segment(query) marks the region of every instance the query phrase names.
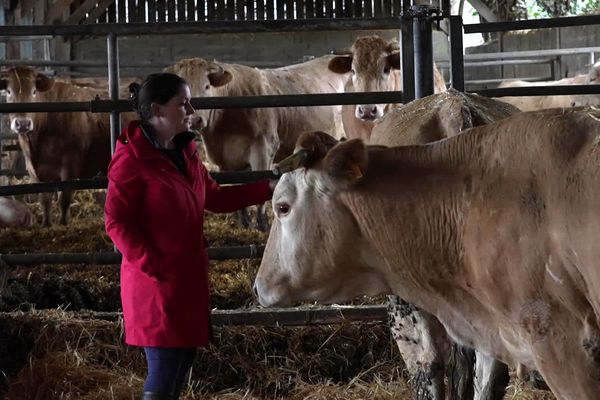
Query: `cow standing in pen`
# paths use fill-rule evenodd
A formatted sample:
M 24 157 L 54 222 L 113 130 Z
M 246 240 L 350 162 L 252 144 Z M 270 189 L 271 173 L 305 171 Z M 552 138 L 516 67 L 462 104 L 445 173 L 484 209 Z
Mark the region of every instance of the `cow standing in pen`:
M 378 35 L 358 37 L 351 48 L 335 52 L 340 54 L 332 59 L 328 66 L 332 72 L 347 76 L 344 87 L 344 92 L 402 91 L 403 86 L 400 53 L 398 42 L 390 42 Z M 358 105 L 343 105 L 342 110 L 342 119 L 345 133 L 347 138 L 359 138 L 368 143 L 375 120 L 397 105 L 391 104 L 360 104 Z M 434 92 L 438 93 L 446 90 L 444 78 L 434 64 Z
M 60 181 L 81 178 L 91 178 L 100 174 L 105 174 L 110 158 L 110 134 L 108 114 L 96 114 L 89 112 L 39 112 L 35 113 L 9 113 L 11 131 L 17 134 L 19 143 L 25 158 L 26 168 L 33 182 Z M 57 81 L 29 67 L 14 67 L 2 72 L 0 80 L 0 90 L 5 90 L 8 103 L 92 101 L 96 96 L 106 96 L 106 91 L 82 87 L 61 81 Z M 71 202 L 72 192 L 69 188 L 59 193 L 58 199 L 60 207 L 60 224 L 66 224 L 68 220 L 68 210 Z M 43 226 L 49 226 L 52 222 L 51 215 L 52 193 L 40 193 L 43 212 Z
M 453 399 L 498 400 L 502 399 L 509 379 L 506 365 L 482 354 L 474 354 L 468 349 L 454 347 L 440 322 L 434 316 L 403 300 L 399 297 L 390 295 L 388 304 L 391 330 L 408 370 L 412 377 L 411 381 L 415 391 L 415 399 L 424 400 L 436 400 Z M 489 124 L 520 112 L 517 108 L 503 102 L 472 94 L 466 94 L 452 89 L 445 92 L 432 95 L 393 109 L 384 115 L 375 125 L 370 138 L 370 145 L 401 146 L 424 144 L 455 136 L 469 128 Z M 445 369 L 448 376 L 447 398 L 444 379 Z
M 313 130 L 321 130 L 341 135 L 340 106 L 312 106 L 304 107 L 238 108 L 203 110 L 198 111 L 200 130 L 208 159 L 222 170 L 243 170 L 249 168 L 254 171 L 270 169 L 273 161 L 277 161 L 291 154 L 296 140 L 302 132 Z M 197 58 L 184 59 L 165 70 L 179 75 L 189 82 L 193 97 L 283 95 L 292 94 L 327 93 L 342 93 L 345 76 L 328 71 L 327 66 L 332 57 L 324 56 L 303 63 L 275 69 L 259 69 L 236 64 L 229 64 Z M 268 223 L 263 205 L 257 213 L 257 227 L 262 230 L 268 230 Z M 242 226 L 251 226 L 247 213 L 243 213 L 241 219 Z
M 575 107 L 600 104 L 600 94 L 584 95 L 576 94 L 574 95 L 555 95 L 533 96 L 507 96 L 498 98 L 498 100 L 511 104 L 524 111 L 531 111 L 551 108 L 568 107 Z M 515 80 L 501 83 L 498 87 L 502 88 L 525 87 L 546 86 L 585 85 L 595 85 L 600 84 L 600 61 L 592 66 L 587 74 L 581 74 L 571 77 L 564 78 L 557 81 L 551 81 L 529 82 L 521 80 Z
M 600 276 L 598 270 L 600 227 L 600 111 L 589 108 L 577 109 L 555 109 L 517 114 L 489 125 L 472 128 L 455 137 L 425 145 L 388 148 L 369 148 L 356 139 L 335 145 L 328 137 L 314 132 L 300 138 L 294 158 L 303 157 L 303 167 L 282 176 L 274 192 L 273 205 L 276 215 L 254 287 L 262 306 L 287 306 L 303 301 L 342 302 L 359 295 L 395 294 L 437 317 L 452 339 L 509 365 L 537 369 L 559 400 L 596 400 L 600 389 Z

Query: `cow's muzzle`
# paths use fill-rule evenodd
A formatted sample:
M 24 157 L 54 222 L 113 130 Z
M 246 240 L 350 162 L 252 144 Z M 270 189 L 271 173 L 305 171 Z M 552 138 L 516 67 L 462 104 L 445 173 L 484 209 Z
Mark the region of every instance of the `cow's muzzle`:
M 367 104 L 369 105 L 357 105 L 356 112 L 356 117 L 361 120 L 366 121 L 373 121 L 378 118 L 382 116 L 382 113 L 377 105 Z
M 26 134 L 32 131 L 34 127 L 33 120 L 27 117 L 17 117 L 12 119 L 11 124 L 11 129 L 14 133 L 19 134 Z

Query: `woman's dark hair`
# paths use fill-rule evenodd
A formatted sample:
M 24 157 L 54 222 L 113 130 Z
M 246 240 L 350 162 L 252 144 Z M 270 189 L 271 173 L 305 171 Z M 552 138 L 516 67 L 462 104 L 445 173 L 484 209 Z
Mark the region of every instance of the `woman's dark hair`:
M 151 104 L 155 103 L 163 105 L 176 95 L 177 95 L 182 85 L 187 85 L 186 81 L 177 75 L 164 72 L 166 73 L 156 73 L 148 75 L 141 85 L 138 83 L 131 83 L 129 86 L 130 99 L 134 109 L 138 114 L 142 121 L 148 121 L 152 116 Z

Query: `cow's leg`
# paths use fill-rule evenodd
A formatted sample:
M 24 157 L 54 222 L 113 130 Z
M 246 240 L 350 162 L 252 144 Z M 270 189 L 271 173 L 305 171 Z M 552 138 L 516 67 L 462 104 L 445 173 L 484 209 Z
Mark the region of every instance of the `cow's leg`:
M 485 355 L 479 352 L 476 352 L 474 392 L 474 400 L 502 400 L 506 392 L 506 388 L 509 382 L 509 373 L 507 365 L 491 357 Z
M 42 220 L 42 225 L 46 227 L 50 226 L 52 223 L 52 199 L 53 193 L 39 193 L 39 199 L 42 206 L 43 219 Z
M 268 170 L 271 166 L 271 162 L 274 156 L 274 152 L 272 147 L 263 136 L 253 143 L 250 150 L 249 163 L 253 171 Z M 256 229 L 265 232 L 269 230 L 269 224 L 267 216 L 265 204 L 257 205 Z
M 474 373 L 475 353 L 473 350 L 455 343 L 453 343 L 447 361 L 446 370 L 446 374 L 448 381 L 447 400 L 466 400 L 473 399 L 474 395 Z
M 72 190 L 68 189 L 65 189 L 58 194 L 58 202 L 60 206 L 60 224 L 65 225 L 67 224 L 68 220 L 69 207 L 72 199 Z
M 392 335 L 396 342 L 410 375 L 415 394 L 415 399 L 424 400 L 444 400 L 444 362 L 449 346 L 448 338 L 443 327 L 436 318 L 395 296 L 388 296 L 388 308 Z

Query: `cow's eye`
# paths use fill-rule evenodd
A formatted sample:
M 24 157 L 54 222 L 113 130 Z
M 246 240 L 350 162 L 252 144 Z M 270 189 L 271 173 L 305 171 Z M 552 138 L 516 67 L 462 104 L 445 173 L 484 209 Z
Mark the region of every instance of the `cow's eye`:
M 280 217 L 284 216 L 288 214 L 290 210 L 290 208 L 289 204 L 285 203 L 279 203 L 277 204 L 276 205 L 276 211 L 278 216 Z
M 209 90 L 210 89 L 210 85 L 208 83 L 205 87 L 205 90 Z
M 352 75 L 355 75 L 355 71 L 356 70 L 352 69 L 351 70 Z
M 34 88 L 32 91 L 32 95 L 36 95 L 37 93 L 37 92 Z
M 7 94 L 10 95 L 11 95 L 11 90 L 9 89 L 7 89 Z

